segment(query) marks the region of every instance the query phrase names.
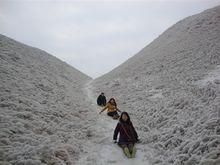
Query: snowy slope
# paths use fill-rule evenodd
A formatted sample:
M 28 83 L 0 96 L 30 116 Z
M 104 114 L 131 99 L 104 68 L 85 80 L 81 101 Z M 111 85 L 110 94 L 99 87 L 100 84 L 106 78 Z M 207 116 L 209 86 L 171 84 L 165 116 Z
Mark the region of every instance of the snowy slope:
M 112 139 L 114 130 L 118 122 L 117 120 L 114 120 L 106 115 L 106 112 L 99 116 L 98 112 L 100 112 L 102 108 L 98 107 L 96 104 L 96 97 L 97 97 L 93 92 L 93 90 L 92 81 L 91 81 L 85 85 L 84 91 L 87 96 L 87 101 L 91 103 L 90 109 L 92 113 L 90 114 L 89 118 L 90 126 L 87 131 L 90 131 L 90 137 L 86 144 L 87 150 L 87 154 L 83 153 L 81 157 L 76 163 L 76 165 L 109 165 L 107 164 L 114 165 L 150 165 L 145 156 L 144 157 L 145 152 L 143 147 L 144 146 L 140 144 L 136 146 L 138 150 L 136 158 L 132 159 L 128 159 L 123 153 L 121 148 L 116 144 L 114 143 Z
M 85 101 L 85 97 L 82 90 L 83 85 L 91 79 L 82 73 L 63 62 L 43 51 L 20 43 L 1 35 L 0 36 L 0 164 L 32 165 L 43 164 L 73 164 L 74 160 L 79 159 L 79 153 L 83 153 L 84 149 L 81 144 L 83 140 L 86 140 L 88 120 L 86 120 L 88 112 L 87 113 L 88 106 Z
M 92 84 L 94 87 L 94 92 L 97 96 L 101 91 L 105 92 L 108 97 L 115 97 L 118 102 L 119 108 L 130 113 L 135 126 L 136 126 L 146 148 L 146 152 L 144 156 L 150 159 L 152 164 L 162 164 L 166 165 L 173 164 L 177 165 L 182 164 L 192 165 L 197 164 L 203 165 L 208 164 L 215 165 L 220 164 L 220 60 L 220 6 L 207 10 L 199 14 L 191 16 L 179 22 L 167 30 L 150 44 L 133 57 L 109 73 L 95 80 Z M 153 151 L 153 155 L 147 153 L 149 145 Z

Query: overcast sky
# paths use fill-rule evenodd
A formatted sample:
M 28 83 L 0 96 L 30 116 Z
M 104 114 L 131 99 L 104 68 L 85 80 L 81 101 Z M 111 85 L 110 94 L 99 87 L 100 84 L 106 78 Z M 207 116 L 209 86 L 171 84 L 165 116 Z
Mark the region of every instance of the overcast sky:
M 178 21 L 184 18 L 220 4 L 220 0 L 144 0 L 140 1 L 136 0 L 131 1 L 113 0 L 97 1 L 99 0 L 80 0 L 76 1 L 72 0 L 49 1 L 37 0 L 0 0 L 0 33 L 24 43 L 44 50 L 73 66 L 92 77 L 97 77 L 112 70 L 114 68 L 119 65 L 138 52 L 157 37 L 164 31 Z

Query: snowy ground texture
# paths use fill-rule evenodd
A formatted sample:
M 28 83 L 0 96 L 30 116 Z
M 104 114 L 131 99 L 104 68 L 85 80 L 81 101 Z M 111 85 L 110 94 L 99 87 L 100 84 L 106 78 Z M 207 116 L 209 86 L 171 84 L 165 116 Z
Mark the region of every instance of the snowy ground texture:
M 100 108 L 96 104 L 96 95 L 93 94 L 90 78 L 59 60 L 43 51 L 20 43 L 1 35 L 0 36 L 0 77 L 1 81 L 0 86 L 0 165 L 40 165 L 44 164 L 53 165 L 104 165 L 108 164 L 123 165 L 131 165 L 135 164 L 144 165 L 148 164 L 146 158 L 142 155 L 145 153 L 143 145 L 137 145 L 138 150 L 138 154 L 136 158 L 132 160 L 128 160 L 124 155 L 121 149 L 112 141 L 113 132 L 117 122 L 106 116 L 106 114 L 99 115 Z
M 153 150 L 152 155 L 146 153 L 144 156 L 148 157 L 151 164 L 166 165 L 172 164 L 177 165 L 220 165 L 220 6 L 187 18 L 179 22 L 167 30 L 149 45 L 142 50 L 136 55 L 109 73 L 97 79 L 93 82 L 94 92 L 97 96 L 101 91 L 105 92 L 108 97 L 115 97 L 120 109 L 129 112 L 140 136 L 147 149 L 149 146 Z
M 87 139 L 87 125 L 89 124 L 87 120 L 87 113 L 88 106 L 85 101 L 86 96 L 83 95 L 82 84 L 87 82 L 90 78 L 52 56 L 41 50 L 24 45 L 0 35 L 0 164 L 27 165 L 50 164 L 72 164 L 84 150 L 83 145 L 81 145 L 82 140 Z
M 107 116 L 105 112 L 101 115 L 98 114 L 102 108 L 96 106 L 96 97 L 97 97 L 93 92 L 93 88 L 91 84 L 92 80 L 91 82 L 87 83 L 85 87 L 85 92 L 87 95 L 88 101 L 92 105 L 90 110 L 97 113 L 91 113 L 90 118 L 91 128 L 90 126 L 89 130 L 91 133 L 89 143 L 88 141 L 86 146 L 89 148 L 87 149 L 88 153 L 83 155 L 83 156 L 77 163 L 77 165 L 132 165 L 149 165 L 148 160 L 147 162 L 147 157 L 144 156 L 145 152 L 144 150 L 144 146 L 141 144 L 136 145 L 137 149 L 137 154 L 136 158 L 132 159 L 128 159 L 123 153 L 122 150 L 117 144 L 113 143 L 113 133 L 118 121 L 111 118 Z
M 140 165 L 144 164 L 167 165 L 220 165 L 220 6 L 203 12 L 203 13 L 186 18 L 170 28 L 136 55 L 111 72 L 93 81 L 87 76 L 45 52 L 41 50 L 21 44 L 0 34 L 0 165 L 70 165 L 74 164 L 81 165 L 104 165 L 108 164 L 125 165 Z M 119 147 L 111 142 L 114 128 L 117 122 L 110 119 L 105 114 L 97 115 L 100 109 L 95 104 L 95 99 L 101 92 L 105 92 L 108 98 L 115 97 L 120 109 L 129 112 L 134 125 L 143 143 L 137 145 L 137 158 L 130 160 L 126 159 Z

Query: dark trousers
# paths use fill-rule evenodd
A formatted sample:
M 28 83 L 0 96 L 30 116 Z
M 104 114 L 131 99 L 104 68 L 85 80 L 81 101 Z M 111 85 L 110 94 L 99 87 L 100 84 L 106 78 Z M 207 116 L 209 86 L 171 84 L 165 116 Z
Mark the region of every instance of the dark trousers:
M 118 115 L 117 111 L 113 111 L 115 112 L 108 112 L 107 115 L 113 117 L 119 117 L 119 113 Z

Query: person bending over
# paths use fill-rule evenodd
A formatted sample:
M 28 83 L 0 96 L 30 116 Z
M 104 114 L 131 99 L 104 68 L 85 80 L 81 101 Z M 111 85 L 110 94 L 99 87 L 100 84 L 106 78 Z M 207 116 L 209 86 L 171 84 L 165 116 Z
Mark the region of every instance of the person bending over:
M 119 111 L 119 108 L 118 110 L 116 102 L 114 98 L 111 98 L 104 108 L 104 109 L 101 110 L 99 114 L 100 114 L 107 109 L 107 115 L 112 117 L 114 119 L 118 119 L 119 117 L 119 115 L 117 111 Z

